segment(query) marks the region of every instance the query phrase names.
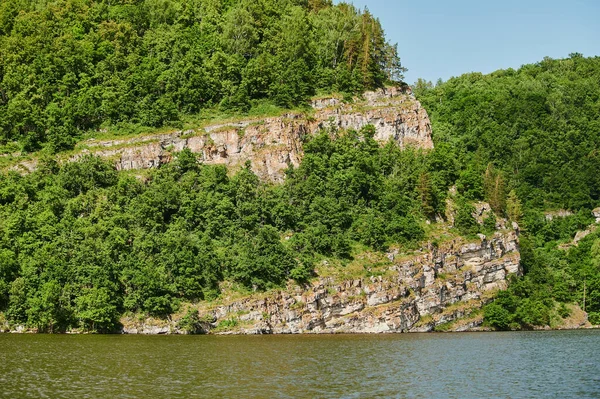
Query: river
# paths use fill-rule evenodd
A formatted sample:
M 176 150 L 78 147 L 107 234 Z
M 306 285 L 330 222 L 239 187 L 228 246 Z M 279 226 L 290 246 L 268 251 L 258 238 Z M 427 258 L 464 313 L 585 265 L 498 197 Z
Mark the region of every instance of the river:
M 366 335 L 227 336 L 152 336 L 0 334 L 0 398 L 330 398 L 600 398 L 600 330 L 575 331 Z

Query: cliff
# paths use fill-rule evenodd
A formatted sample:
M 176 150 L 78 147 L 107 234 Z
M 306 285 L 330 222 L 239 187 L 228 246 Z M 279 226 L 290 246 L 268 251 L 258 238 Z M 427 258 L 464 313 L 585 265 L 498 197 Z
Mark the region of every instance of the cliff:
M 168 321 L 152 320 L 143 321 L 124 320 L 124 333 L 140 333 L 144 334 L 197 332 L 202 333 L 227 333 L 250 334 L 279 333 L 356 333 L 421 332 L 441 329 L 464 330 L 479 326 L 482 321 L 481 306 L 489 301 L 497 291 L 507 287 L 509 275 L 521 275 L 518 236 L 514 230 L 505 230 L 472 242 L 465 242 L 455 239 L 437 248 L 431 245 L 412 256 L 401 255 L 394 251 L 387 253 L 383 268 L 365 270 L 356 277 L 338 278 L 333 276 L 321 277 L 305 287 L 292 285 L 285 289 L 232 300 L 223 299 L 222 303 L 191 307 L 193 313 L 198 308 L 198 316 L 192 327 L 183 328 L 182 317 Z M 375 267 L 376 262 L 364 262 Z
M 371 123 L 376 129 L 375 139 L 381 142 L 394 141 L 403 147 L 411 145 L 420 148 L 433 148 L 430 122 L 426 111 L 411 95 L 394 87 L 366 93 L 348 104 L 332 97 L 313 101 L 311 114 L 289 113 L 280 117 L 272 117 L 205 126 L 197 129 L 118 140 L 89 140 L 84 143 L 85 149 L 69 159 L 73 161 L 88 153 L 115 160 L 117 170 L 154 168 L 170 161 L 173 153 L 187 148 L 198 155 L 204 164 L 223 164 L 234 169 L 251 160 L 253 170 L 261 179 L 276 182 L 283 181 L 284 172 L 290 165 L 299 166 L 303 152 L 302 148 L 305 138 L 325 128 L 350 129 L 358 130 Z M 31 168 L 30 164 L 21 167 Z

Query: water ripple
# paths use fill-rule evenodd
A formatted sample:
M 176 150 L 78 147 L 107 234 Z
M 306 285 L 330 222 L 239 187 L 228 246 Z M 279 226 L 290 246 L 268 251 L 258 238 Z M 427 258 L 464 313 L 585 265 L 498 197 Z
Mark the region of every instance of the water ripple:
M 585 331 L 433 334 L 220 337 L 216 336 L 98 336 L 0 335 L 0 398 L 98 398 L 102 397 L 135 398 L 159 397 L 180 398 L 488 398 L 600 398 L 600 331 Z

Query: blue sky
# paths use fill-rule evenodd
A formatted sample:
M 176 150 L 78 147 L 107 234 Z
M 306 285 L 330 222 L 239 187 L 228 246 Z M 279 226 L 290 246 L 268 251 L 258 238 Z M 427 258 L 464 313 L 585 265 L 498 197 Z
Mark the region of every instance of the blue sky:
M 434 82 L 439 78 L 446 79 L 472 71 L 488 73 L 498 69 L 517 68 L 524 64 L 540 61 L 546 56 L 553 58 L 563 58 L 576 51 L 586 56 L 600 55 L 600 0 L 503 0 L 499 1 L 483 0 L 422 1 L 418 0 L 352 0 L 348 2 L 362 9 L 366 5 L 371 13 L 380 19 L 389 41 L 398 43 L 398 48 L 403 65 L 410 69 L 405 75 L 405 80 L 412 84 L 420 77 Z

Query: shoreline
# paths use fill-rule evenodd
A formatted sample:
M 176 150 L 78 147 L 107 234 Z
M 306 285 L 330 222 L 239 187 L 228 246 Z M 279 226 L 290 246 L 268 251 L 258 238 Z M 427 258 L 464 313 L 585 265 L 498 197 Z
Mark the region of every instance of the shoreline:
M 505 330 L 497 330 L 486 327 L 477 327 L 465 330 L 431 331 L 376 332 L 309 332 L 287 333 L 254 333 L 236 332 L 230 331 L 226 332 L 188 333 L 179 331 L 150 333 L 129 333 L 122 330 L 113 332 L 70 331 L 60 332 L 39 332 L 34 329 L 30 329 L 0 330 L 0 335 L 9 335 L 13 334 L 24 335 L 100 335 L 107 336 L 111 335 L 122 336 L 182 336 L 186 335 L 207 336 L 251 336 L 268 335 L 289 336 L 346 335 L 365 336 L 388 335 L 423 334 L 449 334 L 472 333 L 490 333 L 499 332 L 503 333 L 518 332 L 542 332 L 565 331 L 596 330 L 600 330 L 600 325 L 587 325 L 578 327 L 562 327 L 552 328 L 548 326 L 540 327 L 529 329 Z

